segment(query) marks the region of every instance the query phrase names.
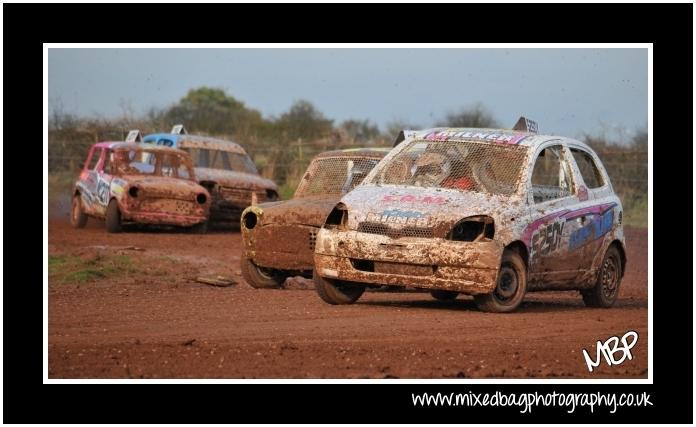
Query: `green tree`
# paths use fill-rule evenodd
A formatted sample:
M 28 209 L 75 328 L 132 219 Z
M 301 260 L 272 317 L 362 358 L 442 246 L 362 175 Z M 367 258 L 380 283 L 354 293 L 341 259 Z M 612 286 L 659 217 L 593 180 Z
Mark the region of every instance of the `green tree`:
M 379 127 L 368 120 L 362 120 L 350 119 L 341 123 L 340 128 L 344 130 L 347 136 L 354 141 L 361 144 L 372 143 L 380 137 Z
M 174 105 L 164 112 L 163 119 L 171 124 L 182 123 L 192 132 L 201 132 L 211 134 L 229 134 L 241 137 L 253 133 L 255 127 L 260 125 L 263 121 L 261 114 L 256 110 L 247 108 L 244 103 L 226 94 L 224 90 L 206 87 L 192 89 Z
M 437 122 L 436 126 L 441 127 L 460 127 L 483 128 L 497 128 L 499 125 L 492 115 L 484 106 L 479 103 L 472 106 L 463 108 L 456 112 L 448 113 L 443 120 Z
M 299 100 L 292 105 L 289 110 L 281 115 L 275 123 L 283 134 L 285 140 L 295 140 L 301 138 L 309 140 L 325 137 L 331 135 L 333 128 L 333 120 L 327 119 L 311 102 L 304 100 Z

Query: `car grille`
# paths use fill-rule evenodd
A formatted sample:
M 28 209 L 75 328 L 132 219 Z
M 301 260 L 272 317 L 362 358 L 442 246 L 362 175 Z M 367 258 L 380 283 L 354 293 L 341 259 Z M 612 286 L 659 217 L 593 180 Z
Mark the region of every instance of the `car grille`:
M 316 238 L 317 232 L 313 230 L 309 232 L 309 249 L 312 251 L 314 251 L 316 243 Z
M 158 212 L 176 214 L 181 214 L 185 215 L 194 213 L 198 206 L 195 202 L 175 199 L 147 198 L 140 203 L 139 211 Z
M 437 270 L 437 266 L 427 265 L 420 265 L 404 263 L 400 263 L 376 261 L 350 258 L 350 261 L 352 265 L 356 270 L 386 274 L 402 275 L 409 276 L 432 276 Z
M 383 235 L 387 236 L 391 238 L 412 237 L 431 238 L 434 236 L 432 228 L 416 227 L 407 226 L 400 228 L 392 228 L 385 224 L 370 222 L 360 222 L 357 231 L 365 233 Z
M 403 275 L 410 276 L 428 276 L 433 275 L 436 270 L 436 267 L 429 265 L 420 265 L 400 263 L 382 262 L 374 262 L 374 271 L 378 273 Z
M 255 190 L 242 189 L 226 187 L 221 187 L 221 191 L 222 197 L 226 200 L 238 203 L 251 204 L 252 200 L 252 194 L 256 193 L 258 203 L 266 202 L 267 195 L 265 190 L 261 190 L 253 191 Z

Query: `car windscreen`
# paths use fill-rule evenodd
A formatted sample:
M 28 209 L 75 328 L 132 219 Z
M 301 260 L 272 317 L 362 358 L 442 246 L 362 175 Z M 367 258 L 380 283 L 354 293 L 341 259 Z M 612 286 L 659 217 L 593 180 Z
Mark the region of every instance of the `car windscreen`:
M 295 193 L 294 197 L 299 198 L 317 195 L 337 195 L 339 196 L 348 192 L 361 183 L 364 178 L 374 167 L 379 161 L 379 159 L 347 157 L 331 157 L 313 160 L 304 175 Z
M 182 147 L 182 149 L 190 154 L 192 158 L 194 167 L 200 167 L 233 171 L 255 174 L 259 174 L 252 160 L 246 154 L 210 149 L 200 148 Z
M 449 188 L 464 191 L 472 191 L 498 195 L 510 195 L 516 193 L 520 180 L 521 174 L 528 152 L 526 147 L 508 144 L 486 143 L 467 141 L 436 141 L 414 140 L 388 162 L 382 164 L 369 183 L 378 185 L 387 184 L 434 188 Z
M 115 175 L 141 175 L 164 176 L 186 179 L 193 179 L 193 172 L 188 158 L 175 152 L 168 152 L 144 150 L 122 150 L 124 149 L 111 152 L 107 161 L 110 172 Z

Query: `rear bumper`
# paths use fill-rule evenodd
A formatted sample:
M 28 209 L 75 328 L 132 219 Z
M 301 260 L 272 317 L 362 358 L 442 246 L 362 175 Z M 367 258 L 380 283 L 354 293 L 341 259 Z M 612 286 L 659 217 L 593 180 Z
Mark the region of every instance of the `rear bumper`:
M 238 223 L 240 220 L 241 214 L 248 204 L 241 203 L 235 203 L 224 200 L 216 200 L 211 204 L 210 211 L 210 216 L 211 222 L 221 222 Z
M 244 244 L 244 256 L 260 266 L 270 268 L 301 271 L 311 271 L 313 267 L 314 242 L 318 228 L 299 224 L 275 224 L 267 225 L 259 224 L 252 231 L 243 226 L 241 227 Z
M 241 214 L 247 207 L 251 205 L 252 201 L 251 191 L 238 190 L 239 194 L 236 195 L 216 193 L 213 197 L 212 203 L 210 209 L 210 214 L 211 222 L 223 222 L 238 223 L 241 218 Z M 266 189 L 262 190 L 255 190 L 257 194 L 257 203 L 263 203 L 269 201 L 266 196 Z
M 438 238 L 407 238 L 393 239 L 386 236 L 349 231 L 341 231 L 321 229 L 317 236 L 316 247 L 314 258 L 316 273 L 325 278 L 379 285 L 410 286 L 422 288 L 454 291 L 472 295 L 490 293 L 494 291 L 503 250 L 502 244 L 496 241 L 478 242 L 462 242 L 450 241 Z

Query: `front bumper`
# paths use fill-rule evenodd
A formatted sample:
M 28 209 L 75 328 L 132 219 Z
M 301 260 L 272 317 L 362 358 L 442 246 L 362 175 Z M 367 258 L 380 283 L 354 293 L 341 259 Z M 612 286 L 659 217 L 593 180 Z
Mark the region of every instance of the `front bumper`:
M 474 242 L 461 242 L 445 240 L 440 238 L 424 238 L 410 237 L 395 239 L 385 236 L 352 231 L 344 231 L 321 229 L 317 236 L 314 259 L 316 272 L 325 278 L 380 285 L 409 286 L 420 288 L 454 291 L 472 295 L 492 293 L 495 288 L 504 245 L 496 241 Z
M 146 224 L 185 226 L 192 226 L 207 220 L 206 216 L 202 215 L 185 215 L 163 212 L 153 212 L 131 211 L 129 212 L 123 212 L 124 219 L 137 223 Z

